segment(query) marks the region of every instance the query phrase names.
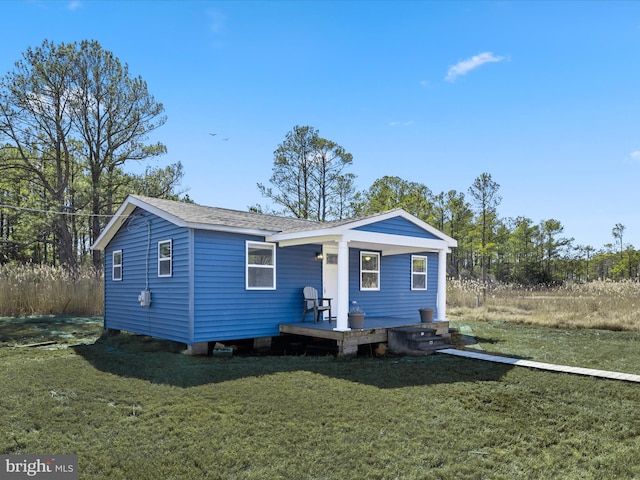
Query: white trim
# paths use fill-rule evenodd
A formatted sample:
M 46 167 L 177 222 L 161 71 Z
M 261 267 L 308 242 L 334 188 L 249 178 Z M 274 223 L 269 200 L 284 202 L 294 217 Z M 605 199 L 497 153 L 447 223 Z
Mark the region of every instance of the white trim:
M 438 253 L 438 281 L 437 286 L 438 290 L 437 297 L 437 320 L 446 320 L 446 274 L 447 252 L 443 250 Z
M 123 251 L 122 249 L 120 250 L 116 250 L 112 252 L 112 281 L 122 281 L 123 277 Z M 116 278 L 115 273 L 116 264 L 120 269 L 120 274 L 118 278 Z M 120 255 L 120 263 L 118 264 L 115 263 L 115 255 L 119 253 Z
M 381 270 L 380 259 L 381 261 L 381 256 L 379 252 L 360 251 L 359 254 L 360 263 L 359 267 L 360 283 L 360 291 L 380 291 Z M 377 270 L 363 270 L 363 255 L 369 255 L 377 258 Z M 362 281 L 363 273 L 376 273 L 377 277 L 376 287 L 364 287 Z
M 105 249 L 108 244 L 135 209 L 137 207 L 149 212 L 177 226 L 201 230 L 229 232 L 263 236 L 277 233 L 277 230 L 270 230 L 240 227 L 233 227 L 222 225 L 191 222 L 187 222 L 161 209 L 147 203 L 133 196 L 129 196 L 122 204 L 95 241 L 90 249 L 100 251 Z
M 428 290 L 428 257 L 425 255 L 411 255 L 411 291 L 424 291 Z M 414 259 L 416 260 L 420 259 L 424 260 L 424 272 L 418 272 L 414 271 Z M 419 275 L 424 276 L 424 287 L 416 287 L 414 284 L 414 275 Z
M 120 207 L 95 241 L 91 248 L 95 250 L 104 250 L 135 208 L 139 207 L 151 213 L 180 227 L 192 228 L 202 230 L 250 234 L 265 236 L 265 240 L 269 242 L 278 242 L 280 246 L 288 246 L 312 243 L 325 243 L 329 241 L 338 242 L 342 240 L 349 242 L 358 241 L 372 243 L 382 243 L 389 246 L 422 248 L 422 251 L 446 249 L 457 246 L 457 241 L 418 218 L 401 209 L 397 209 L 364 218 L 337 222 L 328 222 L 326 226 L 280 233 L 276 230 L 246 228 L 215 224 L 188 222 L 173 215 L 134 196 L 129 196 Z M 410 222 L 436 237 L 432 239 L 400 235 L 382 234 L 354 229 L 399 216 Z M 352 247 L 365 248 L 375 247 L 357 246 L 352 244 Z M 383 250 L 382 255 L 393 254 Z
M 339 295 L 338 284 L 338 247 L 334 245 L 323 245 L 322 251 L 323 257 L 322 264 L 322 279 L 323 291 L 322 298 L 332 298 L 332 316 L 337 318 L 339 310 L 339 303 L 337 299 Z M 336 261 L 329 262 L 330 257 Z
M 349 279 L 349 247 L 347 242 L 341 241 L 338 244 L 338 289 L 336 325 L 334 329 L 336 331 L 349 331 L 348 323 Z
M 417 253 L 429 251 L 436 252 L 442 250 L 448 250 L 450 245 L 445 240 L 428 239 L 417 237 L 370 232 L 358 230 L 349 230 L 340 235 L 323 235 L 317 236 L 313 235 L 313 231 L 304 232 L 309 235 L 302 235 L 298 238 L 285 238 L 289 235 L 276 234 L 265 236 L 266 241 L 278 242 L 279 247 L 284 247 L 311 244 L 328 244 L 333 242 L 337 243 L 343 240 L 348 242 L 351 248 L 358 248 L 366 250 L 378 250 L 383 256 L 410 253 Z
M 457 241 L 423 221 L 401 209 L 396 209 L 384 213 L 357 220 L 349 221 L 333 226 L 329 223 L 327 227 L 314 229 L 277 233 L 269 236 L 268 240 L 280 242 L 281 246 L 297 244 L 294 242 L 305 243 L 313 243 L 308 240 L 326 237 L 343 237 L 348 241 L 354 241 L 360 238 L 366 238 L 378 236 L 382 238 L 391 238 L 395 241 L 383 242 L 393 245 L 408 245 L 404 243 L 397 244 L 399 239 L 412 245 L 432 245 L 427 248 L 448 248 L 457 246 Z M 435 239 L 400 235 L 385 234 L 356 229 L 360 227 L 393 218 L 398 216 L 412 223 L 436 237 Z
M 276 290 L 276 252 L 277 248 L 275 243 L 252 241 L 245 241 L 245 286 L 246 290 Z M 258 287 L 249 285 L 249 267 L 254 268 L 270 269 L 272 272 L 273 286 L 267 287 Z M 249 264 L 249 250 L 251 246 L 266 247 L 272 250 L 273 256 L 273 261 L 272 265 L 267 265 Z
M 316 236 L 313 231 L 305 232 L 309 235 L 302 235 L 287 239 L 288 235 L 279 234 L 267 235 L 265 239 L 271 242 L 277 242 L 282 247 L 315 244 L 323 244 L 333 242 L 337 243 L 342 239 L 342 235 L 324 235 Z
M 159 278 L 165 278 L 172 277 L 173 269 L 173 250 L 172 239 L 168 239 L 164 240 L 158 241 L 158 265 L 157 273 Z M 161 257 L 161 244 L 165 244 L 169 242 L 169 257 Z M 165 262 L 169 261 L 169 274 L 161 274 L 161 263 Z
M 410 247 L 439 250 L 448 248 L 450 246 L 445 240 L 428 239 L 417 237 L 401 235 L 379 233 L 356 230 L 350 230 L 344 234 L 344 238 L 350 242 L 364 242 L 388 245 L 394 247 Z
M 91 248 L 94 250 L 104 250 L 110 241 L 121 227 L 136 207 L 125 201 L 120 207 L 95 241 Z

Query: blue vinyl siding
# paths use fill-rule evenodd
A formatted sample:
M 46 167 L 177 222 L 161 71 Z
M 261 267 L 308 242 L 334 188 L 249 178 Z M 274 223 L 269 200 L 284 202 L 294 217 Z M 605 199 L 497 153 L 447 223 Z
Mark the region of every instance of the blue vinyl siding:
M 321 249 L 316 245 L 281 248 L 276 248 L 276 290 L 249 290 L 245 289 L 246 261 L 246 241 L 263 242 L 265 238 L 221 232 L 195 231 L 194 244 L 195 255 L 194 274 L 194 342 L 275 336 L 279 335 L 278 323 L 299 321 L 302 313 L 302 289 L 307 285 L 319 286 L 322 276 L 322 263 L 315 261 L 315 253 Z
M 387 316 L 401 318 L 412 319 L 419 323 L 420 319 L 418 309 L 424 307 L 429 307 L 436 310 L 437 298 L 437 286 L 438 254 L 429 252 L 419 254 L 427 256 L 427 290 L 411 290 L 411 254 L 380 256 L 380 291 L 360 291 L 360 249 L 350 249 L 349 274 L 349 302 L 356 300 L 361 309 L 370 317 Z
M 112 252 L 116 250 L 122 250 L 122 281 L 112 281 L 110 274 L 105 275 L 105 327 L 158 337 L 190 344 L 189 324 L 189 231 L 142 210 L 138 209 L 129 218 L 111 241 L 105 251 L 105 272 L 111 272 Z M 158 278 L 158 241 L 172 239 L 173 273 L 171 277 Z M 151 308 L 141 307 L 137 299 L 141 291 L 145 289 L 147 265 L 149 289 L 151 293 Z
M 234 233 L 191 229 L 178 226 L 138 207 L 118 230 L 105 249 L 105 327 L 163 338 L 189 344 L 204 342 L 275 336 L 279 335 L 279 323 L 300 322 L 303 306 L 302 289 L 309 284 L 322 293 L 322 262 L 315 261 L 315 254 L 323 248 L 319 245 L 302 245 L 276 249 L 276 290 L 247 290 L 246 285 L 246 241 L 265 242 L 264 237 Z M 427 290 L 411 290 L 411 254 L 380 256 L 380 291 L 360 291 L 360 249 L 349 248 L 349 301 L 356 300 L 369 317 L 389 316 L 419 321 L 418 309 L 422 307 L 436 308 L 437 292 L 438 253 L 421 253 L 427 257 Z M 358 228 L 363 231 L 433 239 L 438 238 L 400 216 Z M 172 240 L 172 277 L 158 277 L 158 241 Z M 113 251 L 122 250 L 122 281 L 112 281 Z M 152 296 L 150 309 L 139 305 L 138 296 L 147 283 Z
M 385 220 L 356 228 L 356 230 L 378 233 L 400 235 L 431 239 L 439 239 L 439 238 L 415 224 L 399 216 Z

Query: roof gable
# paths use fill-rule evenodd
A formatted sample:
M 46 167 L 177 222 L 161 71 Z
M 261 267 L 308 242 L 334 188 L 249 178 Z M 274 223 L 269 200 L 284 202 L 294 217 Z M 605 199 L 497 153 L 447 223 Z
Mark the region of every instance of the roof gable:
M 327 222 L 314 222 L 309 226 L 282 231 L 281 234 L 294 235 L 298 232 L 307 232 L 315 235 L 322 234 L 329 235 L 343 233 L 348 230 L 355 230 L 404 235 L 443 240 L 452 246 L 457 246 L 457 241 L 418 218 L 400 208 L 385 212 L 349 219 L 345 219 Z
M 176 201 L 131 195 L 128 200 L 137 200 L 143 205 L 137 205 L 151 211 L 159 216 L 166 216 L 168 220 L 180 225 L 181 224 L 235 228 L 249 229 L 254 231 L 277 232 L 292 228 L 302 227 L 317 223 L 312 221 L 295 218 L 261 214 L 252 212 L 205 206 Z
M 123 203 L 91 248 L 98 250 L 103 250 L 116 233 L 137 207 L 145 210 L 178 226 L 190 228 L 262 235 L 273 234 L 284 230 L 302 228 L 312 228 L 318 223 L 306 220 L 213 207 L 135 195 L 130 195 Z
M 130 195 L 121 206 L 95 242 L 91 249 L 103 251 L 136 208 L 141 208 L 180 227 L 268 236 L 274 241 L 294 240 L 302 242 L 306 239 L 330 236 L 340 236 L 352 231 L 383 235 L 390 238 L 410 237 L 423 240 L 440 242 L 448 247 L 457 247 L 457 242 L 425 222 L 401 209 L 350 219 L 345 219 L 328 222 L 320 222 L 220 208 L 134 195 Z
M 368 243 L 362 238 L 379 239 L 376 243 L 388 245 L 402 244 L 421 245 L 426 248 L 443 249 L 457 246 L 457 241 L 402 209 L 397 209 L 357 218 L 321 223 L 316 223 L 309 228 L 301 228 L 283 231 L 267 237 L 269 241 L 275 241 L 290 245 L 306 243 L 314 241 L 319 242 L 336 240 L 339 236 L 355 243 L 357 238 L 361 245 Z
M 356 230 L 379 233 L 383 233 L 399 235 L 403 235 L 421 238 L 435 239 L 439 240 L 442 239 L 430 232 L 401 216 L 394 217 L 368 224 L 357 227 Z

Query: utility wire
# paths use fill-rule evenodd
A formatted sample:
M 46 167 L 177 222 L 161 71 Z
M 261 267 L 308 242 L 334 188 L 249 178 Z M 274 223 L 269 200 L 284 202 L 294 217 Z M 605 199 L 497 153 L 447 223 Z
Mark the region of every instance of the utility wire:
M 71 212 L 66 212 L 49 210 L 35 209 L 36 208 L 19 207 L 11 205 L 4 204 L 0 204 L 0 208 L 6 208 L 21 211 L 27 211 L 35 213 L 40 213 L 60 215 L 74 216 L 87 217 L 111 217 L 122 216 L 127 217 L 130 215 L 116 215 L 83 213 Z

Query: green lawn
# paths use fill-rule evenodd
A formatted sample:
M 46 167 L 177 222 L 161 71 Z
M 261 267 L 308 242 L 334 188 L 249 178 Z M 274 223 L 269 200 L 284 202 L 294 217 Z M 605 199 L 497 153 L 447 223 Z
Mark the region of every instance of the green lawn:
M 363 358 L 344 360 L 321 356 L 239 356 L 229 359 L 188 357 L 169 348 L 169 344 L 126 335 L 65 348 L 15 348 L 5 335 L 0 347 L 0 453 L 78 453 L 81 478 L 110 479 L 441 479 L 543 479 L 640 478 L 640 385 L 531 370 L 441 355 L 419 358 Z M 466 323 L 479 338 L 482 349 L 537 360 L 640 373 L 640 336 L 634 333 L 578 330 L 564 331 L 499 323 Z

